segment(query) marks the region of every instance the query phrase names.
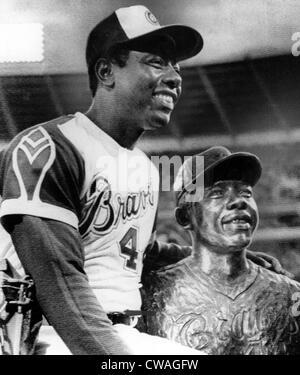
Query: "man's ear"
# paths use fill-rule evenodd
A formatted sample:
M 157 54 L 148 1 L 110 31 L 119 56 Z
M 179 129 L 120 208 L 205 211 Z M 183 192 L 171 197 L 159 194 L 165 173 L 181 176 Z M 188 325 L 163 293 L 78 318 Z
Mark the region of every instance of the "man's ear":
M 182 207 L 177 207 L 175 210 L 175 216 L 178 223 L 186 229 L 192 229 L 192 226 L 189 213 L 187 207 L 185 206 L 180 206 Z
M 105 86 L 112 87 L 114 83 L 114 75 L 112 63 L 107 60 L 108 59 L 100 58 L 95 65 L 95 72 L 98 79 L 101 84 Z

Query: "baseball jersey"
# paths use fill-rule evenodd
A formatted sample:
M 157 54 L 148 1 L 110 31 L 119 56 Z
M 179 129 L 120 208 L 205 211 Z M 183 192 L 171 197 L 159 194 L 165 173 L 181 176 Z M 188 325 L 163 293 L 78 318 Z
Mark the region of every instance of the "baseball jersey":
M 284 276 L 276 274 L 249 261 L 249 269 L 237 282 L 225 283 L 217 282 L 200 270 L 196 272 L 189 267 L 187 261 L 183 260 L 173 265 L 147 275 L 144 281 L 146 295 L 144 305 L 146 310 L 150 310 L 147 316 L 147 333 L 162 336 L 213 355 L 246 354 L 261 354 L 265 355 L 286 354 L 300 354 L 300 284 Z
M 84 267 L 90 285 L 103 308 L 107 312 L 140 309 L 140 281 L 142 269 L 143 253 L 150 239 L 156 214 L 158 200 L 159 178 L 157 169 L 141 150 L 136 148 L 129 150 L 122 147 L 83 114 L 78 112 L 74 115 L 66 116 L 30 128 L 19 134 L 3 153 L 1 160 L 0 193 L 2 197 L 0 216 L 19 214 L 31 215 L 63 222 L 77 229 L 80 233 L 84 250 Z M 7 245 L 1 256 L 9 255 L 15 267 L 21 267 L 11 246 Z

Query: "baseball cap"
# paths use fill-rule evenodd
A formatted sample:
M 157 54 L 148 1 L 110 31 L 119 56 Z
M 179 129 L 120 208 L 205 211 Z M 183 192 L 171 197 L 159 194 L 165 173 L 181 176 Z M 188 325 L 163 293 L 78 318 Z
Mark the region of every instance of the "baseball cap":
M 188 26 L 180 25 L 171 25 L 161 26 L 158 20 L 149 9 L 141 5 L 136 5 L 118 9 L 109 16 L 96 25 L 90 33 L 88 38 L 86 50 L 86 59 L 88 68 L 92 67 L 100 57 L 107 57 L 108 54 L 112 47 L 123 44 L 129 47 L 133 47 L 138 44 L 139 46 L 143 45 L 146 52 L 148 43 L 155 38 L 162 36 L 166 36 L 172 39 L 175 44 L 175 55 L 176 61 L 181 61 L 194 56 L 203 48 L 203 40 L 198 31 Z
M 223 180 L 239 180 L 253 186 L 257 183 L 261 175 L 262 169 L 261 163 L 259 159 L 256 155 L 246 152 L 241 152 L 231 153 L 227 148 L 220 146 L 214 146 L 204 151 L 185 160 L 178 172 L 173 186 L 176 196 L 176 204 L 183 203 L 187 201 L 186 197 L 191 194 L 195 194 L 198 187 L 203 188 L 213 185 L 215 182 Z M 197 157 L 199 157 L 200 162 L 197 163 Z M 204 186 L 197 186 L 200 182 Z

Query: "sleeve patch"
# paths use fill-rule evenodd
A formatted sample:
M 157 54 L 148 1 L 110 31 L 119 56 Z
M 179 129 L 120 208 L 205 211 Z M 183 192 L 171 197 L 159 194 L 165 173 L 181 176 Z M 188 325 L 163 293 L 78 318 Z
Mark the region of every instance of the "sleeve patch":
M 30 200 L 40 200 L 40 192 L 41 186 L 47 171 L 49 170 L 55 160 L 56 152 L 54 143 L 47 131 L 41 127 L 37 127 L 23 137 L 13 151 L 13 169 L 19 185 L 21 196 L 23 199 Z

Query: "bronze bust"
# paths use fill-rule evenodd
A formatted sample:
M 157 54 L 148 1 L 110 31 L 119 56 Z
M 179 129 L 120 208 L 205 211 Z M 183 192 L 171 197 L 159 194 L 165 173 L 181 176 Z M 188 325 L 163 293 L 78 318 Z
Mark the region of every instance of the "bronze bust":
M 190 172 L 191 168 L 192 158 L 187 160 L 179 172 L 175 183 L 178 187 L 176 217 L 178 222 L 191 233 L 193 251 L 191 255 L 177 263 L 143 275 L 145 292 L 144 309 L 149 311 L 147 318 L 147 331 L 152 334 L 163 336 L 207 353 L 220 355 L 251 354 L 300 354 L 300 309 L 296 302 L 300 299 L 300 284 L 285 276 L 276 274 L 255 264 L 246 258 L 245 252 L 252 239 L 258 223 L 258 212 L 252 191 L 261 174 L 261 165 L 259 159 L 254 155 L 246 153 L 233 153 L 222 147 L 214 147 L 200 154 L 204 159 L 203 177 L 204 185 L 202 197 L 192 200 L 190 191 L 186 189 L 195 179 Z

